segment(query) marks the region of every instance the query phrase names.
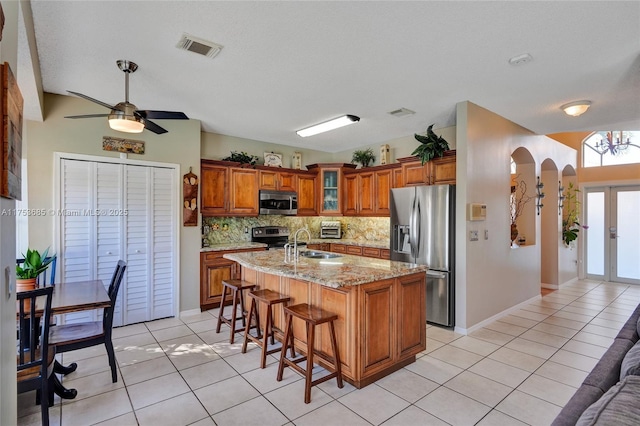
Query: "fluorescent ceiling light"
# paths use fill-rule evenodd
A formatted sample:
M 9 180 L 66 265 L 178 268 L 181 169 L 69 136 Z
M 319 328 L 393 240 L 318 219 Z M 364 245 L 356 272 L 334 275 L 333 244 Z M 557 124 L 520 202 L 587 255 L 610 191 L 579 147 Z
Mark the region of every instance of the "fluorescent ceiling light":
M 359 121 L 361 119 L 359 117 L 352 115 L 346 115 L 315 125 L 310 127 L 299 130 L 295 133 L 302 137 L 306 137 L 314 135 L 328 131 L 351 124 Z
M 572 116 L 576 117 L 581 115 L 588 110 L 592 102 L 585 100 L 577 101 L 565 104 L 560 107 L 566 114 Z

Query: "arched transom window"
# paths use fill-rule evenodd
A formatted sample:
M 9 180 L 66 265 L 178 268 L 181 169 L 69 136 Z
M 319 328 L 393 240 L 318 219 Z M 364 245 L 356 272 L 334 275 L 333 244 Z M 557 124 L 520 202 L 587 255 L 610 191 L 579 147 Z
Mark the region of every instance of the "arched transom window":
M 629 164 L 640 163 L 640 131 L 596 131 L 584 140 L 582 149 L 583 155 L 583 167 L 596 167 L 614 165 Z

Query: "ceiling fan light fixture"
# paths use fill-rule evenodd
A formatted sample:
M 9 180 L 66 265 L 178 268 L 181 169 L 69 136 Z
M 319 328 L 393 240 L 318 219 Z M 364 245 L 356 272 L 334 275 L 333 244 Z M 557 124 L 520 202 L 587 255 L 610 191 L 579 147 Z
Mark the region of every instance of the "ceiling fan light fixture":
M 587 111 L 591 104 L 591 101 L 585 100 L 580 100 L 582 101 L 577 101 L 565 104 L 560 107 L 566 114 L 575 117 L 582 115 L 583 113 Z
M 296 131 L 297 134 L 301 137 L 306 137 L 314 135 L 332 130 L 358 122 L 360 119 L 359 117 L 352 115 L 344 115 L 334 119 L 321 123 Z
M 127 115 L 120 111 L 112 111 L 108 118 L 110 128 L 114 130 L 129 133 L 140 133 L 144 130 L 145 126 L 143 120 L 139 118 L 134 115 Z

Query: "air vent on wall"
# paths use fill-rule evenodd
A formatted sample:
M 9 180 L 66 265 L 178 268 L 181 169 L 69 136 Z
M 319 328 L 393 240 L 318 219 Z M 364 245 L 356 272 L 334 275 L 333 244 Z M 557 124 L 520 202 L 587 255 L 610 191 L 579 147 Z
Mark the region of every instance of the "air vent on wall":
M 401 108 L 388 112 L 388 114 L 398 117 L 402 116 L 407 115 L 415 114 L 415 112 L 406 108 Z
M 191 35 L 186 33 L 184 33 L 182 37 L 176 46 L 177 48 L 189 51 L 212 58 L 216 56 L 221 50 L 223 46 L 210 41 L 205 40 Z

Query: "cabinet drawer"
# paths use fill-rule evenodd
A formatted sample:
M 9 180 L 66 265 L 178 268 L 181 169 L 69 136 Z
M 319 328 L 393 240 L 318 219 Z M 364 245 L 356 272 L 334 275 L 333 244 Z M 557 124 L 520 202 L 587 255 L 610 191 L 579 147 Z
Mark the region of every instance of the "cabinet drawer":
M 390 258 L 390 250 L 388 249 L 381 249 L 380 252 L 380 258 L 383 259 L 389 260 Z
M 346 253 L 346 246 L 342 244 L 333 244 L 332 242 L 331 246 L 331 250 L 332 252 L 341 253 Z
M 379 258 L 380 256 L 380 249 L 371 247 L 362 247 L 362 254 L 363 256 Z
M 357 246 L 353 246 L 349 245 L 350 246 L 346 246 L 346 252 L 347 254 L 358 255 L 362 255 L 362 247 Z

